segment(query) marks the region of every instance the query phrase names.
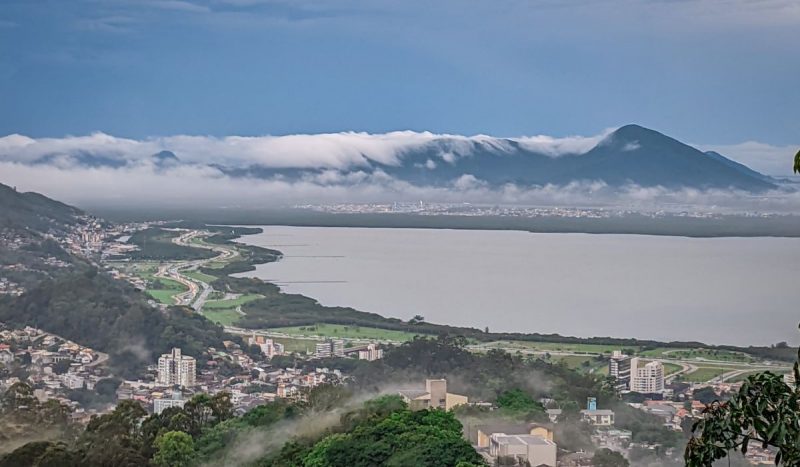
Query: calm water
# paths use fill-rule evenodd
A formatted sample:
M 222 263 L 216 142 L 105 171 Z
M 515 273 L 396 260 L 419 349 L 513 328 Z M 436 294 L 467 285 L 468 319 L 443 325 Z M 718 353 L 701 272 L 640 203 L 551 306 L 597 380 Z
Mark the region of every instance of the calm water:
M 479 231 L 400 229 L 330 228 L 267 226 L 263 233 L 242 238 L 246 243 L 278 249 L 286 255 L 280 262 L 258 266 L 250 275 L 278 283 L 285 291 L 307 295 L 326 305 L 340 305 L 405 319 L 420 313 L 430 322 L 479 327 L 497 331 L 559 333 L 564 335 L 634 337 L 664 340 L 698 340 L 711 343 L 770 344 L 781 341 L 800 343 L 800 239 L 776 238 L 726 238 L 704 239 L 627 235 L 537 234 L 515 231 Z

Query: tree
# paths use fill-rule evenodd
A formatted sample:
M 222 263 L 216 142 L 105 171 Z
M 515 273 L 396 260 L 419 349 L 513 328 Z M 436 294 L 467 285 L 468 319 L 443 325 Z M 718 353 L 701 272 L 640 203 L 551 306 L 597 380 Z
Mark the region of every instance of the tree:
M 171 431 L 165 433 L 157 438 L 155 442 L 156 452 L 152 459 L 155 465 L 166 467 L 187 467 L 191 464 L 195 454 L 193 440 L 191 436 L 181 431 Z
M 408 324 L 423 324 L 425 319 L 424 316 L 418 314 L 413 317 L 414 318 L 409 319 Z
M 767 372 L 750 376 L 742 385 L 739 391 L 726 402 L 714 401 L 704 409 L 702 419 L 698 420 L 692 428 L 693 436 L 687 445 L 684 458 L 688 467 L 709 465 L 716 460 L 726 457 L 729 451 L 736 450 L 746 453 L 751 441 L 759 443 L 765 448 L 771 447 L 777 450 L 775 464 L 796 465 L 800 464 L 800 384 L 800 350 L 798 350 L 798 360 L 794 366 L 795 386 L 792 387 L 784 382 L 782 376 Z
M 545 407 L 540 403 L 532 398 L 529 394 L 517 388 L 502 393 L 497 399 L 497 404 L 500 409 L 513 413 L 522 414 L 545 414 Z
M 799 173 L 800 171 L 800 149 L 795 156 L 794 161 L 793 172 L 795 173 Z
M 595 467 L 628 467 L 629 463 L 621 453 L 605 448 L 595 451 L 592 461 Z

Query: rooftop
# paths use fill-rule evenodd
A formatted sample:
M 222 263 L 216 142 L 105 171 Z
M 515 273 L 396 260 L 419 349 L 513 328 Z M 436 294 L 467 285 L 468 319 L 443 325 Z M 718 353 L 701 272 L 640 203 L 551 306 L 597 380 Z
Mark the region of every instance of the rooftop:
M 555 443 L 539 436 L 531 435 L 507 435 L 503 433 L 497 433 L 492 435 L 492 439 L 496 440 L 499 443 L 513 445 L 555 445 Z

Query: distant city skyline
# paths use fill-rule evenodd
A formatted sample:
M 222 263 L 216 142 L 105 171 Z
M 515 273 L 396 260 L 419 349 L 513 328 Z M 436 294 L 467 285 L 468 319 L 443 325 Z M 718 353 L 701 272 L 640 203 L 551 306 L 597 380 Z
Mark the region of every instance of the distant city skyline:
M 750 152 L 798 144 L 800 95 L 796 90 L 800 72 L 795 35 L 800 22 L 800 4 L 784 0 L 702 2 L 645 0 L 421 2 L 206 0 L 36 2 L 8 0 L 0 5 L 0 120 L 0 136 L 19 133 L 34 138 L 103 133 L 135 139 L 176 135 L 276 135 L 358 131 L 377 133 L 404 130 L 457 134 L 588 136 L 628 123 L 638 123 L 700 146 L 736 146 L 728 156 L 748 142 Z

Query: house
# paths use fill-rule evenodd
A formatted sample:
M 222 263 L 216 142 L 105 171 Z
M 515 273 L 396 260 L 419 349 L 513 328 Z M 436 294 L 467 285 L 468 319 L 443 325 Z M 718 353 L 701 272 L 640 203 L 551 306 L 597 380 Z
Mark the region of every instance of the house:
M 595 426 L 612 426 L 614 423 L 614 411 L 607 409 L 598 409 L 590 410 L 586 409 L 581 411 L 581 414 L 584 421 L 586 421 Z
M 559 420 L 558 419 L 562 414 L 562 409 L 546 409 L 546 413 L 551 423 L 555 423 Z
M 489 451 L 490 455 L 496 458 L 512 458 L 522 463 L 527 463 L 527 465 L 539 466 L 543 465 L 555 467 L 556 465 L 557 445 L 551 440 L 538 436 L 530 435 L 509 435 L 502 433 L 491 434 Z
M 495 423 L 491 424 L 481 424 L 470 428 L 470 442 L 480 448 L 489 448 L 491 436 L 496 433 L 503 433 L 509 435 L 529 435 L 536 436 L 553 441 L 553 431 L 547 427 L 536 423 Z
M 8 349 L 0 349 L 0 363 L 5 364 L 3 365 L 8 364 L 14 361 L 14 354 Z
M 447 383 L 445 379 L 426 379 L 425 390 L 401 390 L 398 392 L 404 402 L 406 402 L 411 410 L 423 410 L 431 408 L 437 408 L 446 410 L 450 410 L 459 405 L 464 405 L 468 403 L 468 398 L 462 395 L 447 393 Z

